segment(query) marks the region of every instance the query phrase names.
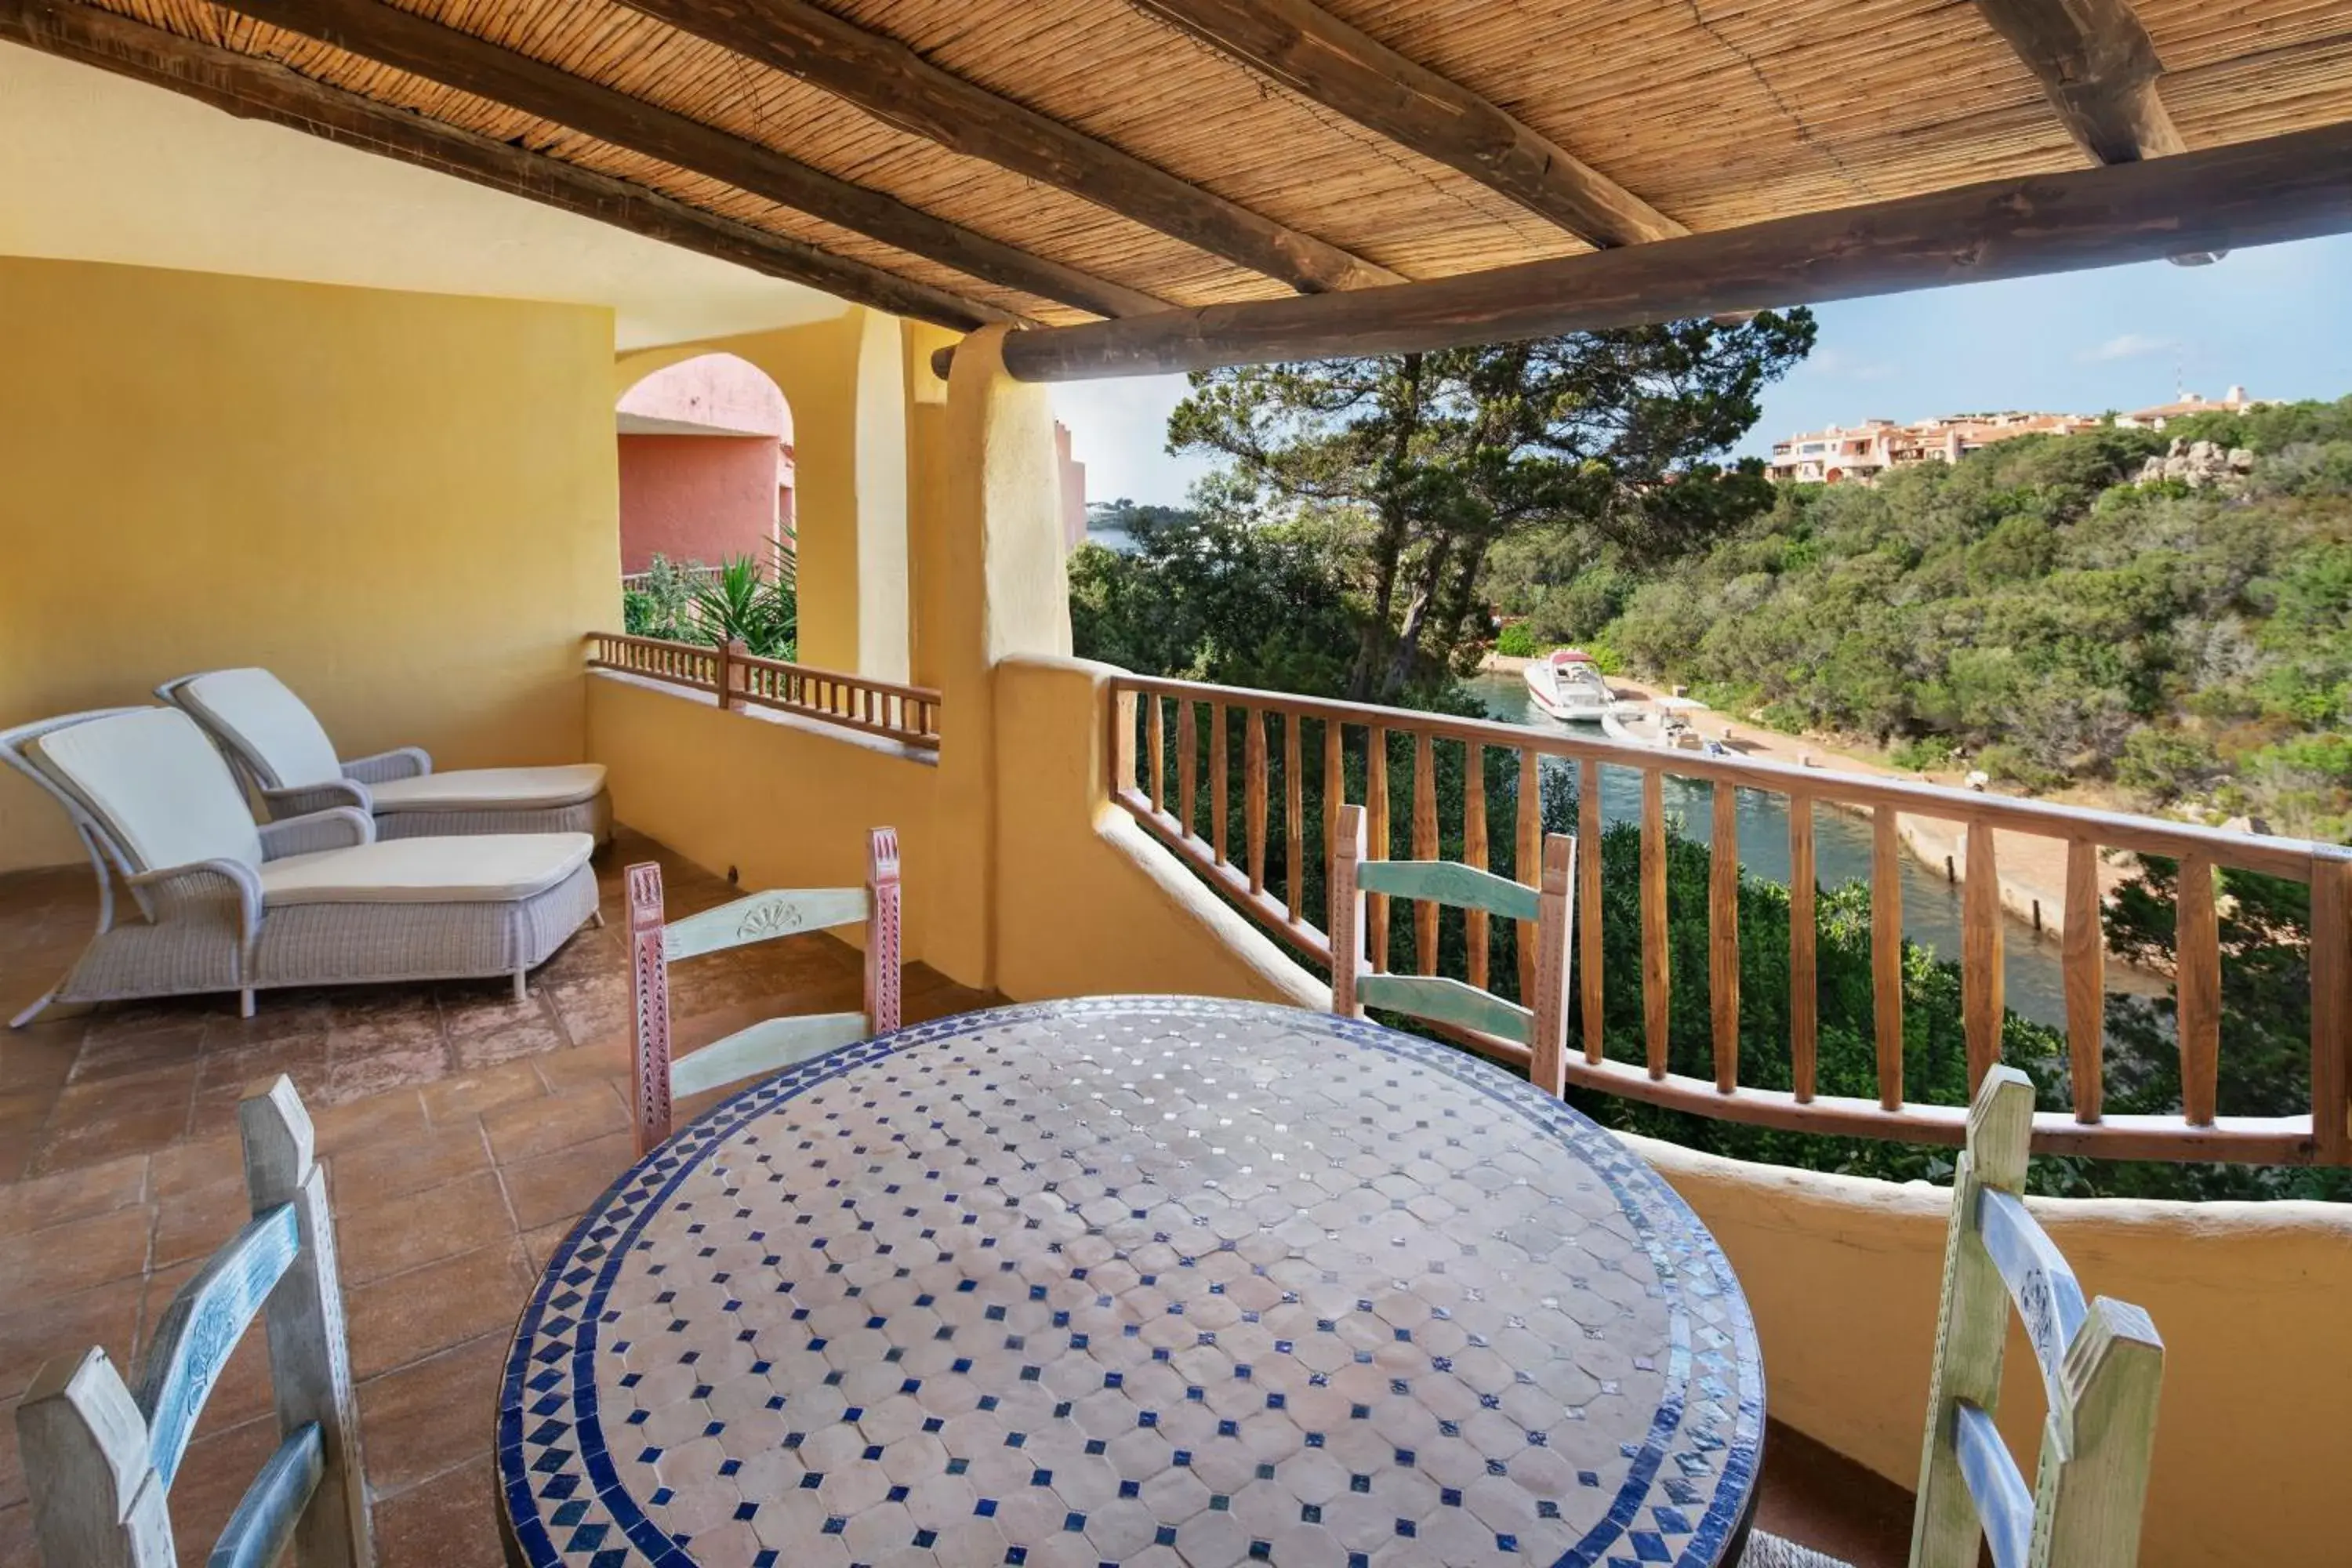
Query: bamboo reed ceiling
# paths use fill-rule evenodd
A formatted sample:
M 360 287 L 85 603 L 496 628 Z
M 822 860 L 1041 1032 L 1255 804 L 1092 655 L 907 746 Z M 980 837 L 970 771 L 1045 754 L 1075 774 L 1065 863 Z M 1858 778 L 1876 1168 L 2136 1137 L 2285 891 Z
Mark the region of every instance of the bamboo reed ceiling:
M 1318 0 L 1330 16 L 1486 100 L 1674 221 L 1700 233 L 1970 184 L 2087 166 L 2033 73 L 1972 5 L 1925 0 Z M 1409 279 L 1433 279 L 1581 252 L 1586 242 L 1477 177 L 1377 131 L 1123 0 L 819 0 L 831 16 L 906 46 L 931 66 L 1131 156 L 1271 224 Z M 1192 307 L 1286 296 L 1293 285 L 1035 177 L 942 146 L 809 82 L 610 0 L 394 0 L 398 8 L 757 144 L 989 239 L 1170 305 Z M 97 0 L 102 8 L 182 37 L 279 63 L 317 82 L 591 171 L 1017 318 L 1048 325 L 1087 321 L 1090 313 L 1038 292 L 984 279 L 690 170 L 199 0 Z M 2158 90 L 2189 150 L 2352 120 L 2352 14 L 2341 0 L 2137 0 L 2136 9 L 2166 68 Z M 757 20 L 764 0 L 706 0 L 716 10 Z

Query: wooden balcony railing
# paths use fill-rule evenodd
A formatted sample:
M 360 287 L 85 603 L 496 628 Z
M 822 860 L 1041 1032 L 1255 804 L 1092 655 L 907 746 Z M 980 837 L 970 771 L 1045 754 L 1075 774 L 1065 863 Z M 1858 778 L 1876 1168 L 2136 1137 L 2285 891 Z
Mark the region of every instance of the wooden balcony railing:
M 725 708 L 761 707 L 792 713 L 885 737 L 927 750 L 938 750 L 940 694 L 936 690 L 891 683 L 793 663 L 751 657 L 740 643 L 725 646 L 685 643 L 600 631 L 590 635 L 589 668 L 616 670 L 709 692 Z
M 1314 852 L 1327 860 L 1339 806 L 1355 788 L 1375 857 L 1439 858 L 1438 749 L 1460 749 L 1465 807 L 1458 858 L 1482 868 L 1489 862 L 1486 753 L 1516 757 L 1515 875 L 1526 883 L 1539 860 L 1542 759 L 1561 758 L 1576 771 L 1580 837 L 1574 965 L 1580 1005 L 1571 1024 L 1570 1080 L 1585 1088 L 1710 1117 L 1803 1132 L 1959 1145 L 1967 1107 L 1906 1100 L 1900 814 L 1963 824 L 1969 868 L 1962 905 L 1962 1007 L 1970 1090 L 2001 1056 L 2004 1020 L 2003 936 L 1994 831 L 2062 840 L 2066 868 L 2062 955 L 2071 1110 L 2037 1115 L 2036 1150 L 2109 1158 L 2263 1163 L 2352 1164 L 2352 849 L 1774 763 L 1668 751 L 1470 720 L 1171 680 L 1116 677 L 1108 750 L 1114 798 L 1192 868 L 1276 937 L 1328 970 L 1330 942 L 1305 909 L 1307 784 L 1318 771 L 1321 821 Z M 2215 867 L 2261 873 L 2310 886 L 2310 1087 L 2316 1117 L 2217 1116 L 2223 1024 Z M 2104 847 L 2176 859 L 2180 866 L 2175 983 L 2182 1107 L 2177 1115 L 2105 1115 L 2105 987 L 2099 853 Z M 1816 1095 L 1818 994 L 1813 807 L 1821 803 L 1864 813 L 1873 827 L 1871 965 L 1876 1098 Z M 1775 792 L 1789 802 L 1788 1089 L 1742 1084 L 1736 789 Z M 1669 1072 L 1666 776 L 1711 787 L 1713 849 L 1707 895 L 1711 1077 Z M 1605 764 L 1640 774 L 1639 972 L 1604 972 L 1601 771 Z M 1603 1000 L 1611 986 L 1641 987 L 1643 1063 L 1603 1055 Z M 1488 920 L 1471 910 L 1465 928 L 1465 979 L 1487 984 Z M 1415 907 L 1413 959 L 1420 973 L 1436 973 L 1439 929 L 1429 908 Z M 1376 966 L 1390 954 L 1388 899 L 1368 899 L 1368 949 Z M 1464 1043 L 1520 1067 L 1527 1048 L 1480 1036 Z M 1270 891 L 1267 816 L 1278 809 L 1284 833 Z M 1391 769 L 1410 767 L 1410 800 L 1391 804 Z M 1517 945 L 1524 967 L 1531 958 L 1530 926 Z

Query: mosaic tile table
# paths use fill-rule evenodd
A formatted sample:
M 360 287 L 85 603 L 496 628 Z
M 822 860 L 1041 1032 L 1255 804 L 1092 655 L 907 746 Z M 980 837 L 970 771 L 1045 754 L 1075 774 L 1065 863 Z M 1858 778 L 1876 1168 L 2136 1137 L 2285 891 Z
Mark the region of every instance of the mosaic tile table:
M 1121 998 L 1014 1007 L 944 1020 L 831 1054 L 755 1086 L 686 1128 L 616 1183 L 558 1253 L 520 1325 L 503 1384 L 498 1453 L 509 1553 L 528 1565 L 1148 1564 L 1710 1564 L 1731 1561 L 1754 1496 L 1765 1410 L 1753 1324 L 1729 1267 L 1691 1211 L 1622 1143 L 1566 1106 L 1462 1053 L 1371 1026 L 1272 1006 L 1175 998 Z

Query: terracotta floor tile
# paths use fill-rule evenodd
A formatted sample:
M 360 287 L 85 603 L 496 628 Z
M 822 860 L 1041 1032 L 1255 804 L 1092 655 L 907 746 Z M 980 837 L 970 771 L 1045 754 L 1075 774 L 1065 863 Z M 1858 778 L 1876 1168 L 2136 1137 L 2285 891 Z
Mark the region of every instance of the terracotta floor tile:
M 571 1219 L 563 1219 L 524 1232 L 522 1238 L 535 1276 L 543 1274 L 555 1251 L 569 1236 L 575 1222 Z
M 348 1024 L 339 1017 L 331 1025 L 328 1034 L 330 1065 L 339 1065 L 366 1058 L 386 1055 L 406 1056 L 444 1047 L 446 1038 L 438 1012 L 429 993 L 420 993 L 398 1011 L 378 1010 Z
M 494 1471 L 488 1460 L 451 1472 L 382 1502 L 373 1510 L 378 1568 L 503 1568 L 504 1559 L 498 1533 Z
M 102 1004 L 89 1014 L 85 1049 L 140 1035 L 179 1030 L 191 1023 L 200 1024 L 215 1016 L 235 1016 L 236 1006 L 234 996 L 224 993 L 194 996 Z
M 265 1415 L 231 1426 L 201 1417 L 170 1494 L 170 1510 L 181 1568 L 200 1568 L 243 1493 L 281 1440 L 274 1416 Z
M 310 1108 L 315 1131 L 317 1149 L 321 1155 L 339 1156 L 372 1143 L 420 1137 L 426 1130 L 421 1098 L 412 1090 L 403 1089 L 333 1106 Z
M 424 1087 L 421 1091 L 427 1119 L 436 1130 L 456 1126 L 472 1127 L 482 1113 L 514 1102 L 542 1098 L 548 1090 L 532 1062 L 520 1061 L 463 1072 Z
M 567 1036 L 574 1046 L 625 1044 L 630 1037 L 634 1010 L 626 974 L 612 974 L 582 981 L 553 983 L 548 986 L 549 995 Z
M 242 1175 L 242 1158 L 239 1139 L 234 1131 L 205 1139 L 192 1139 L 153 1154 L 149 1163 L 149 1177 L 152 1194 L 160 1199 Z
M 0 1313 L 0 1388 L 18 1395 L 45 1360 L 95 1345 L 103 1346 L 128 1377 L 145 1284 L 142 1279 L 132 1276 L 74 1294 L 46 1299 L 26 1307 Z
M 527 1231 L 575 1218 L 635 1160 L 634 1134 L 624 1130 L 532 1160 L 501 1164 L 499 1172 L 517 1226 Z
M 92 1029 L 75 1060 L 68 1081 L 78 1087 L 197 1062 L 206 1034 L 206 1022 L 199 1016 L 134 1032 L 102 1036 Z
M 471 1123 L 433 1131 L 412 1139 L 387 1140 L 363 1144 L 328 1158 L 330 1190 L 340 1214 L 346 1205 L 382 1203 L 489 1171 L 492 1164 L 479 1128 Z
M 311 1030 L 290 1032 L 255 1043 L 221 1044 L 217 1027 L 207 1029 L 205 1051 L 199 1064 L 198 1089 L 237 1089 L 284 1073 L 299 1078 L 322 1072 L 328 1062 L 328 1033 L 323 1026 Z
M 208 1019 L 205 1052 L 210 1055 L 297 1040 L 323 1039 L 331 1019 L 331 1003 L 328 993 L 297 989 L 258 992 L 255 1015 L 250 1019 L 231 1015 Z
M 322 1096 L 325 1104 L 336 1106 L 414 1087 L 444 1077 L 449 1068 L 450 1048 L 446 1043 L 436 1042 L 410 1049 L 391 1051 L 331 1064 Z
M 138 1203 L 144 1197 L 148 1159 L 136 1153 L 47 1177 L 0 1187 L 0 1237 L 8 1237 Z
M 1756 1525 L 1857 1568 L 1903 1568 L 1907 1562 L 1914 1501 L 1912 1493 L 1798 1431 L 1774 1420 L 1769 1426 Z
M 0 1562 L 14 1563 L 33 1562 L 35 1550 L 29 1504 L 19 1504 L 0 1510 Z
M 453 1040 L 451 1047 L 454 1061 L 460 1070 L 475 1070 L 566 1048 L 570 1038 L 552 1019 L 519 1022 L 460 1040 Z
M 360 1384 L 358 1390 L 364 1460 L 372 1490 L 380 1499 L 388 1498 L 459 1467 L 485 1462 L 493 1448 L 499 1389 L 510 1336 L 500 1331 Z
M 159 1198 L 154 1205 L 155 1216 L 150 1262 L 155 1268 L 207 1256 L 232 1238 L 254 1216 L 239 1163 L 231 1163 L 219 1180 Z
M 537 1278 L 519 1240 L 510 1239 L 345 1290 L 354 1376 L 366 1379 L 488 1332 L 510 1329 Z
M 628 1116 L 619 1094 L 608 1084 L 583 1086 L 537 1101 L 501 1108 L 482 1118 L 497 1161 L 502 1164 L 524 1161 L 626 1128 Z
M 59 1093 L 34 1158 L 35 1171 L 45 1173 L 101 1162 L 134 1152 L 151 1152 L 184 1136 L 196 1069 L 193 1060 L 179 1066 L 94 1084 L 69 1086 Z
M 532 1059 L 530 1064 L 551 1089 L 558 1090 L 591 1084 L 609 1084 L 625 1077 L 631 1070 L 632 1052 L 627 1041 L 616 1039 L 592 1045 L 576 1045 L 565 1050 Z
M 10 1509 L 26 1501 L 26 1493 L 19 1455 L 15 1414 L 18 1401 L 13 1397 L 0 1403 L 0 1511 Z M 15 1561 L 0 1550 L 0 1562 Z
M 514 1229 L 496 1176 L 487 1171 L 383 1202 L 363 1184 L 349 1184 L 336 1216 L 341 1273 L 347 1288 L 511 1238 Z
M 134 1205 L 0 1240 L 0 1316 L 30 1310 L 40 1303 L 142 1272 L 147 1265 L 151 1217 L 145 1206 Z

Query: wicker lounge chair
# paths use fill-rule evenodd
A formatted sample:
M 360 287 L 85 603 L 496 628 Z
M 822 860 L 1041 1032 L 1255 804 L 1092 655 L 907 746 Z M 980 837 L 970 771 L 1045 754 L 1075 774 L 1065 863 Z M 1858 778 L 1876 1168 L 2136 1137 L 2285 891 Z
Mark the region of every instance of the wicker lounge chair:
M 530 834 L 377 841 L 373 819 L 347 805 L 257 826 L 226 763 L 191 718 L 173 709 L 129 708 L 64 716 L 0 732 L 0 755 L 62 804 L 88 848 L 101 884 L 99 931 L 58 985 L 11 1022 L 21 1026 L 48 1005 L 236 990 L 248 1016 L 257 990 L 265 987 L 511 975 L 518 997 L 525 994 L 526 974 L 599 912 L 587 834 Z M 145 919 L 116 924 L 110 864 Z
M 345 805 L 373 816 L 380 839 L 484 834 L 584 832 L 602 842 L 610 837 L 611 815 L 602 763 L 435 772 L 428 753 L 410 746 L 345 763 L 308 706 L 271 672 L 258 668 L 236 668 L 183 677 L 157 688 L 157 695 L 188 713 L 218 742 L 259 795 L 266 817 L 278 820 Z

